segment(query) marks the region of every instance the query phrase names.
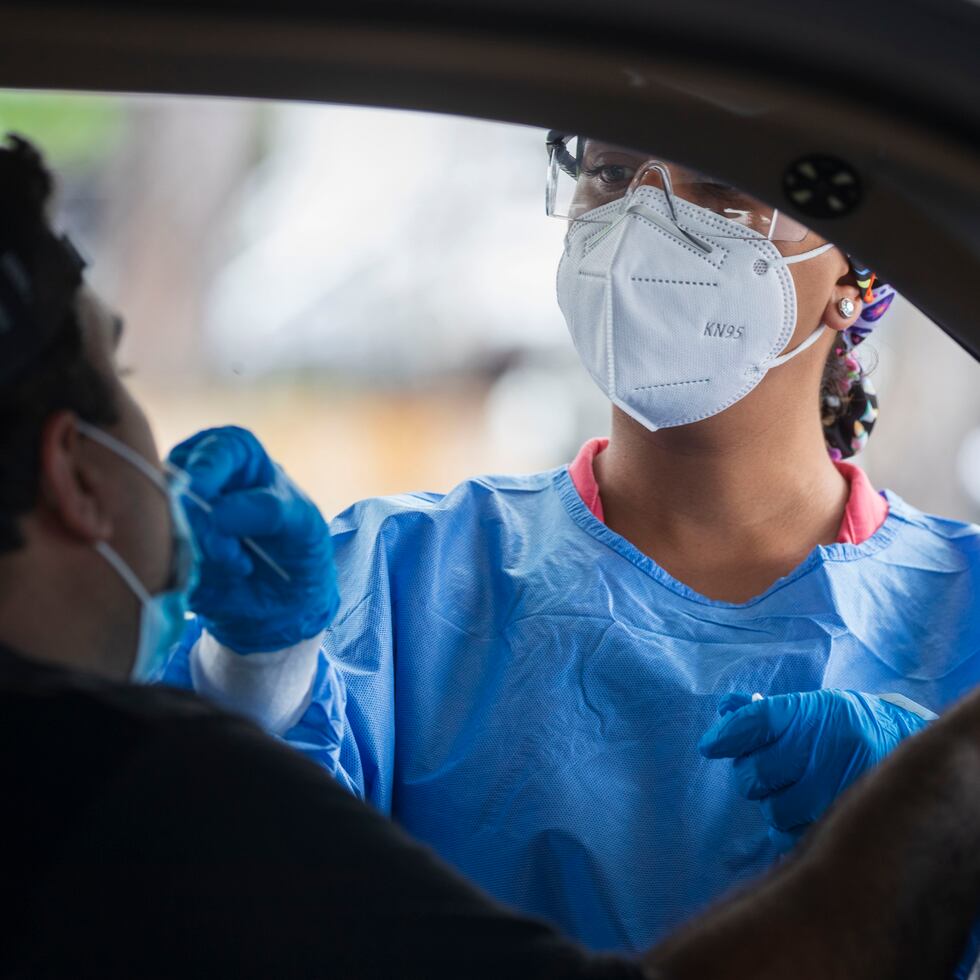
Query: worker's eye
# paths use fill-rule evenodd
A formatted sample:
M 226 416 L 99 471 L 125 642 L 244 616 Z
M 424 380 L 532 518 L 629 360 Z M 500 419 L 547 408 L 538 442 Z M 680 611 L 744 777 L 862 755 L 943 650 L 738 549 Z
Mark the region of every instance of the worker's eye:
M 605 164 L 582 170 L 583 175 L 592 180 L 597 182 L 605 188 L 610 188 L 628 185 L 635 173 L 635 169 L 622 164 Z

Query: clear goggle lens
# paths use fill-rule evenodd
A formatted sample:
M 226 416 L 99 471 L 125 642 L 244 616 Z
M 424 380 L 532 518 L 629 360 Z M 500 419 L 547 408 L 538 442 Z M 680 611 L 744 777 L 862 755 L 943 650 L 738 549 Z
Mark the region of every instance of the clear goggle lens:
M 775 242 L 800 242 L 808 235 L 808 229 L 801 223 L 729 184 L 673 162 L 585 137 L 551 133 L 547 142 L 549 156 L 546 198 L 546 210 L 549 215 L 572 221 L 609 221 L 608 211 L 598 216 L 592 215 L 597 209 L 626 198 L 640 186 L 656 186 L 674 198 L 710 210 L 731 222 L 730 237 L 742 237 L 746 227 Z M 724 238 L 726 232 L 723 226 L 711 234 Z

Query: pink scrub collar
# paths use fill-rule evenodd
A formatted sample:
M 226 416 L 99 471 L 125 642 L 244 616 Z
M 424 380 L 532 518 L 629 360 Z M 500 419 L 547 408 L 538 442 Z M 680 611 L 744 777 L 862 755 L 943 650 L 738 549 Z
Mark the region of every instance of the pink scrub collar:
M 850 484 L 850 493 L 836 543 L 861 544 L 869 538 L 881 527 L 888 515 L 888 505 L 885 499 L 875 491 L 864 471 L 852 464 L 837 460 L 834 465 Z M 573 483 L 584 504 L 599 521 L 605 523 L 599 488 L 594 473 L 594 461 L 597 455 L 607 448 L 609 440 L 605 438 L 595 438 L 585 443 L 568 469 Z

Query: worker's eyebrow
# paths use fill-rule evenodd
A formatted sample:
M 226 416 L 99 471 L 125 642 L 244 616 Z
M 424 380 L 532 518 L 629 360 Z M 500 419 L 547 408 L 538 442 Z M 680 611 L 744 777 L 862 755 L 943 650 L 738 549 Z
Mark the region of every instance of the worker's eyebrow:
M 112 317 L 112 342 L 114 351 L 119 347 L 124 332 L 125 326 L 124 318 L 117 314 Z

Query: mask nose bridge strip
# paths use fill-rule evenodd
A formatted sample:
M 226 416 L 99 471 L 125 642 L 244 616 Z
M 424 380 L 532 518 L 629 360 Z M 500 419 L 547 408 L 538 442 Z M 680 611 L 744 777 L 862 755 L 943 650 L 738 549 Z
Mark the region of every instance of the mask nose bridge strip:
M 663 184 L 663 189 L 671 219 L 675 224 L 679 224 L 675 206 L 672 179 L 668 168 L 663 163 L 651 161 L 637 173 L 632 190 L 643 184 L 635 184 L 636 180 L 642 180 L 642 175 L 652 170 L 659 175 Z
M 637 202 L 629 205 L 619 220 L 623 220 L 632 213 L 636 213 L 675 237 L 680 235 L 701 252 L 707 255 L 714 253 L 715 247 L 686 229 L 675 220 L 671 222 L 658 212 L 642 202 Z

